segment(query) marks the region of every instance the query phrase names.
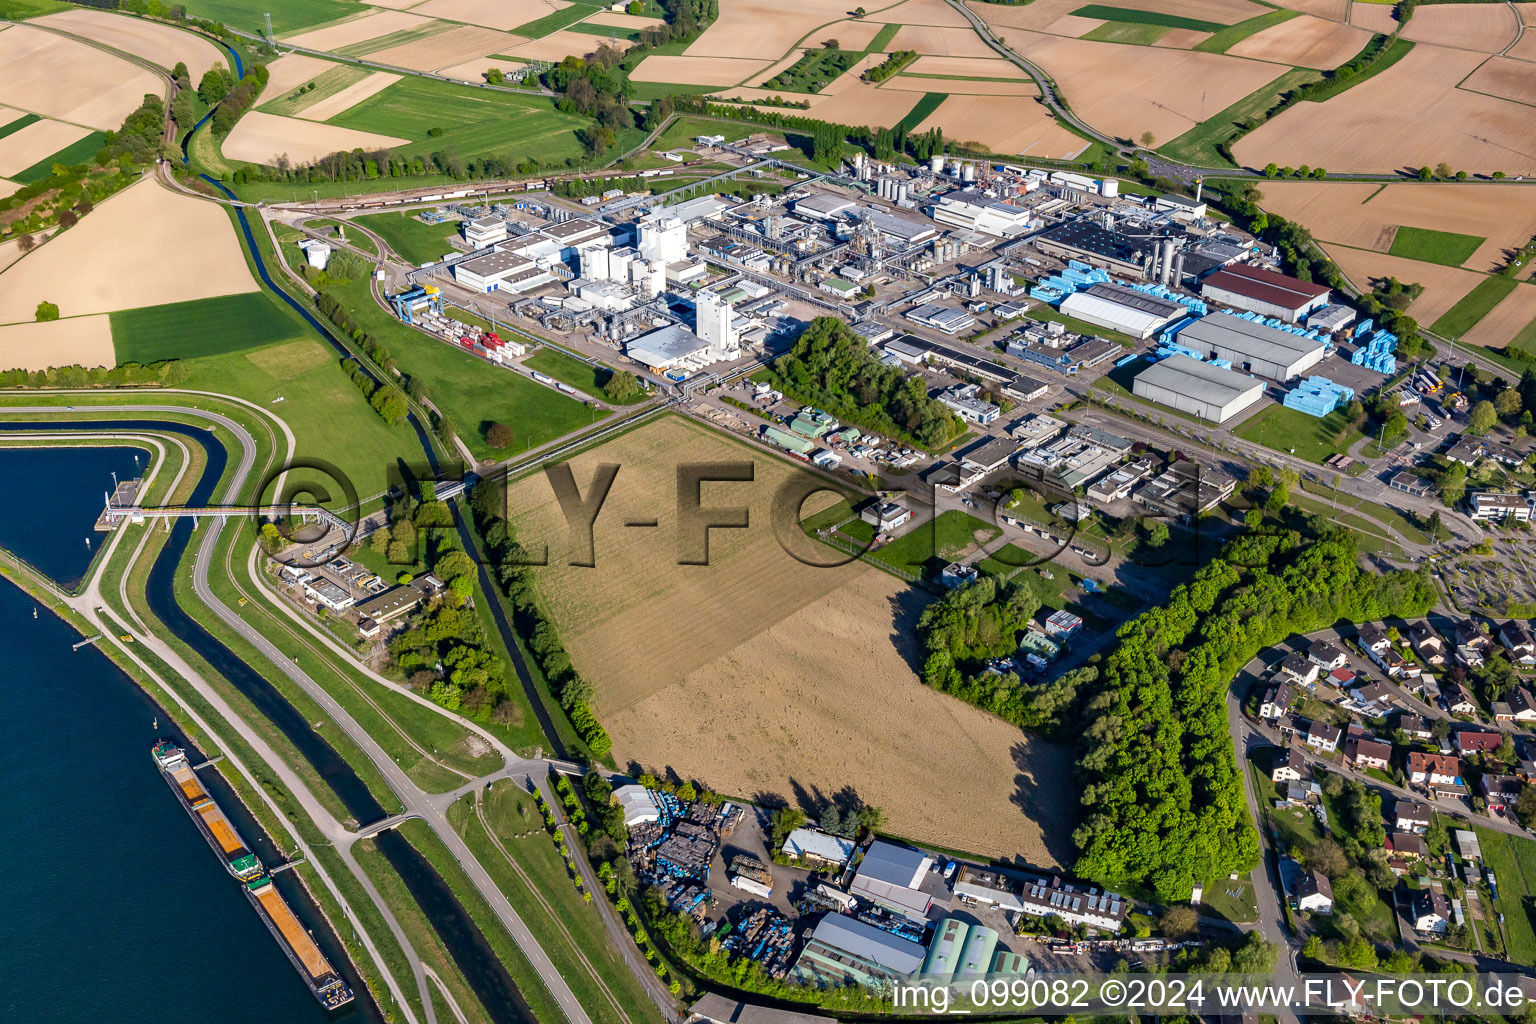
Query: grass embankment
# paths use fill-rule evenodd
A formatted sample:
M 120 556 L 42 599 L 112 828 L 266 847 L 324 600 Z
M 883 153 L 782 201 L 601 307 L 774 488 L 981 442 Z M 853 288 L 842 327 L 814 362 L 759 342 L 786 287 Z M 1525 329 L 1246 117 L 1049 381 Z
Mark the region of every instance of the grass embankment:
M 1335 410 L 1323 418 L 1275 404 L 1249 419 L 1236 430 L 1238 436 L 1278 451 L 1294 453 L 1297 457 L 1321 464 L 1333 455 L 1344 453 L 1365 435 L 1349 425 L 1342 410 Z
M 616 371 L 605 365 L 593 365 L 559 351 L 546 347 L 524 360 L 524 365 L 570 385 L 587 394 L 605 401 L 610 401 L 602 390 Z M 633 405 L 646 401 L 649 396 L 642 394 L 623 402 L 613 403 L 619 405 Z
M 596 901 L 606 897 L 594 892 L 594 902 L 585 902 L 571 872 L 557 850 L 532 797 L 510 781 L 503 780 L 455 804 L 447 813 L 450 822 L 516 909 L 595 1024 L 643 1024 L 655 1018 L 656 1011 L 621 955 L 608 939 Z
M 417 265 L 438 260 L 446 254 L 455 252 L 449 240 L 458 230 L 457 222 L 426 223 L 413 214 L 398 211 L 357 216 L 352 220 L 376 234 L 405 261 Z
M 1518 283 L 1507 277 L 1492 275 L 1483 279 L 1432 324 L 1431 330 L 1442 337 L 1455 338 L 1464 334 L 1477 324 L 1517 287 Z
M 1407 226 L 1400 226 L 1388 251 L 1392 256 L 1449 266 L 1461 267 L 1487 239 L 1483 237 Z

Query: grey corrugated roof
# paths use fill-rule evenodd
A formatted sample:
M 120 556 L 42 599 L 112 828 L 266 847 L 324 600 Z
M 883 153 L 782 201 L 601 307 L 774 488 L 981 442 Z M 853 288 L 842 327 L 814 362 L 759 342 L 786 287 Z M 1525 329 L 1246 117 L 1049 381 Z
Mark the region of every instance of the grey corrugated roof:
M 1253 378 L 1182 355 L 1175 354 L 1157 362 L 1140 373 L 1136 379 L 1145 383 L 1220 406 L 1255 388 L 1262 388 L 1262 384 Z
M 911 887 L 915 876 L 926 869 L 929 858 L 920 851 L 876 839 L 871 845 L 859 867 L 859 874 L 902 887 Z
M 1269 361 L 1279 361 L 1277 355 L 1288 356 L 1284 361 L 1290 362 L 1302 356 L 1310 354 L 1323 347 L 1322 341 L 1274 328 L 1227 313 L 1215 313 L 1202 318 L 1182 328 L 1177 339 L 1181 344 L 1193 340 L 1200 343 L 1233 349 Z
M 846 951 L 883 967 L 895 974 L 912 974 L 921 966 L 926 951 L 923 946 L 853 918 L 837 914 L 828 914 L 817 924 L 811 939 Z

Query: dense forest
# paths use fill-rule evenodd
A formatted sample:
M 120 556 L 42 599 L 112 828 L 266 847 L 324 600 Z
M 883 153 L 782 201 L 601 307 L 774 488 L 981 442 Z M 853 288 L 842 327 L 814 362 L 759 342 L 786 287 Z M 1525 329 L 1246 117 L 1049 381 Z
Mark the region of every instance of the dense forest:
M 773 368 L 778 385 L 788 395 L 822 409 L 844 421 L 896 438 L 908 439 L 927 450 L 942 447 L 964 431 L 963 425 L 942 402 L 929 398 L 920 377 L 908 377 L 901 369 L 882 364 L 844 321 L 834 317 L 819 317 L 800 335 L 792 349 L 778 359 Z

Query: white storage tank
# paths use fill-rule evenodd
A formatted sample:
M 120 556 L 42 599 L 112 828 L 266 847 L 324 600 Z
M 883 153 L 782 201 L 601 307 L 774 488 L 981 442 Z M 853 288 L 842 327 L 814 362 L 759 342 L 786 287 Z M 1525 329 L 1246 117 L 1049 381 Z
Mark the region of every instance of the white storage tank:
M 1104 197 L 1117 197 L 1119 185 L 1118 179 L 1110 178 L 1101 179 L 1100 186 L 1100 194 Z
M 963 166 L 962 180 L 967 183 L 973 183 L 976 179 L 976 172 L 974 164 L 967 164 Z
M 942 155 L 935 155 L 930 158 L 930 169 L 933 174 L 939 174 L 943 172 L 944 164 L 944 159 Z

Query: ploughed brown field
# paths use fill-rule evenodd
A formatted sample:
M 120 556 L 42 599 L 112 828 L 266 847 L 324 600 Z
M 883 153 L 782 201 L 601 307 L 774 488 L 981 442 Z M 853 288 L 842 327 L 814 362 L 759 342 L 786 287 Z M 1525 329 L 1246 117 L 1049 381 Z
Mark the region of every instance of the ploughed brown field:
M 1075 803 L 1068 777 L 1072 752 L 1030 738 L 1003 721 L 923 686 L 915 673 L 915 624 L 925 596 L 862 562 L 830 569 L 805 565 L 784 549 L 827 563 L 841 556 L 788 527 L 781 545 L 771 525 L 775 494 L 816 481 L 801 468 L 687 420 L 668 416 L 571 460 L 575 479 L 584 494 L 601 462 L 621 466 L 593 530 L 596 567 L 572 567 L 567 530 L 551 486 L 541 475 L 517 482 L 509 493 L 510 511 L 523 544 L 536 554 L 549 546 L 549 565 L 539 570 L 539 591 L 580 673 L 595 684 L 597 713 L 614 738 L 616 760 L 697 780 L 723 793 L 802 802 L 811 808 L 844 789 L 885 810 L 889 831 L 935 844 L 1049 865 L 1065 855 Z M 679 565 L 677 496 L 679 463 L 750 462 L 754 481 L 703 483 L 702 505 L 747 508 L 749 528 L 710 530 L 708 565 Z M 804 503 L 806 515 L 834 497 L 823 492 Z

